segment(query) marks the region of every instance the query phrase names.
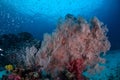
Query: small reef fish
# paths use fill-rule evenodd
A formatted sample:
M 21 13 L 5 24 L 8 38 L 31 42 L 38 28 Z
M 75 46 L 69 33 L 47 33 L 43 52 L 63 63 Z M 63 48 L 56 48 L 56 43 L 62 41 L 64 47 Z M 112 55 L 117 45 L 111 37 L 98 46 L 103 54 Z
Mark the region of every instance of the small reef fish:
M 2 51 L 4 50 L 0 48 L 0 51 Z

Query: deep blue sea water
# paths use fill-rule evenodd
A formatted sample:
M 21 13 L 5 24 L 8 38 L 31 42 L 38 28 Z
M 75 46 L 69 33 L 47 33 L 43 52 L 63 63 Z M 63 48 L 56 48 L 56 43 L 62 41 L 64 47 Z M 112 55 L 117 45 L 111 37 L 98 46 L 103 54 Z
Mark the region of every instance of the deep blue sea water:
M 0 0 L 0 35 L 9 33 L 13 33 L 15 34 L 21 32 L 28 32 L 32 34 L 35 38 L 42 40 L 43 38 L 43 34 L 46 33 L 51 33 L 56 28 L 57 22 L 59 18 L 64 18 L 65 15 L 69 13 L 70 14 L 72 14 L 77 17 L 77 16 L 81 16 L 85 18 L 89 21 L 90 19 L 91 18 L 95 16 L 106 25 L 108 25 L 107 26 L 109 30 L 108 34 L 108 38 L 111 43 L 111 47 L 110 51 L 116 50 L 118 52 L 112 52 L 118 54 L 116 55 L 120 57 L 120 17 L 120 0 Z M 112 57 L 108 57 L 109 61 L 112 60 Z M 113 60 L 110 65 L 115 63 Z M 115 60 L 118 61 L 120 60 Z M 112 54 L 111 52 L 110 54 Z M 116 58 L 118 58 L 117 56 Z

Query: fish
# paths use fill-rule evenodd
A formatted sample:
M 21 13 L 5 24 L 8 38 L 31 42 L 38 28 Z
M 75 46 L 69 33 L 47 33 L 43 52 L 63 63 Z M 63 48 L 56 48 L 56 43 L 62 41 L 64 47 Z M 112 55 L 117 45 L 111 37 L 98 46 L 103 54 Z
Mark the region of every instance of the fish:
M 4 56 L 1 52 L 0 56 Z
M 0 48 L 0 51 L 2 51 L 4 50 Z

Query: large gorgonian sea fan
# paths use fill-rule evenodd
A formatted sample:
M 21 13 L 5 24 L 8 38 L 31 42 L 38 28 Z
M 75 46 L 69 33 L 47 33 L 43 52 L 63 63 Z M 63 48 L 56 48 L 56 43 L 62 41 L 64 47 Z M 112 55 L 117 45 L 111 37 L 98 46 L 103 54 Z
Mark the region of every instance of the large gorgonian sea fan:
M 71 62 L 74 63 L 73 61 L 77 62 L 77 64 L 74 64 L 76 67 L 79 62 L 81 63 L 78 66 L 82 65 L 83 66 L 76 71 L 79 71 L 75 73 L 73 69 L 73 75 L 74 73 L 78 80 L 80 79 L 80 75 L 82 74 L 83 70 L 87 69 L 88 70 L 95 67 L 99 65 L 99 63 L 103 63 L 106 61 L 100 56 L 102 52 L 106 53 L 110 48 L 110 41 L 109 43 L 107 36 L 106 38 L 106 33 L 108 30 L 96 17 L 92 18 L 90 23 L 89 23 L 85 20 L 82 18 L 74 18 L 73 16 L 69 15 L 67 15 L 65 20 L 60 22 L 58 25 L 57 29 L 51 34 L 46 34 L 44 35 L 44 39 L 42 43 L 41 48 L 36 55 L 36 63 L 43 66 L 43 69 L 50 73 L 54 76 L 56 76 L 60 71 L 64 71 L 64 69 L 72 70 L 73 66 L 74 65 L 70 64 Z M 79 75 L 76 75 L 77 74 Z

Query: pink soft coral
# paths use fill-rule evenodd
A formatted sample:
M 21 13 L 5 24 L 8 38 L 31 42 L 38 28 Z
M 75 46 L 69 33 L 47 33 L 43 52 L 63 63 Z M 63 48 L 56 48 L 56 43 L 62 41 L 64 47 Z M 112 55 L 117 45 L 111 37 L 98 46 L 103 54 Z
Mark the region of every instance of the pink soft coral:
M 53 75 L 53 77 L 57 76 L 57 73 L 61 72 L 59 71 L 64 71 L 64 68 L 65 70 L 68 65 L 65 64 L 70 64 L 70 66 L 74 65 L 74 67 L 67 68 L 69 70 L 72 72 L 76 71 L 75 72 L 75 74 L 78 80 L 80 80 L 79 77 L 80 79 L 83 70 L 87 68 L 87 69 L 94 68 L 94 66 L 98 65 L 98 63 L 103 63 L 106 61 L 102 58 L 101 58 L 100 54 L 103 52 L 105 53 L 110 47 L 110 43 L 107 38 L 106 35 L 107 29 L 98 19 L 94 17 L 91 21 L 91 22 L 89 25 L 84 19 L 80 18 L 76 19 L 72 17 L 73 18 L 66 18 L 66 20 L 60 23 L 57 28 L 52 34 L 53 35 L 47 34 L 45 35 L 42 44 L 41 48 L 38 52 L 36 56 L 36 62 L 44 67 L 42 68 L 44 69 Z

